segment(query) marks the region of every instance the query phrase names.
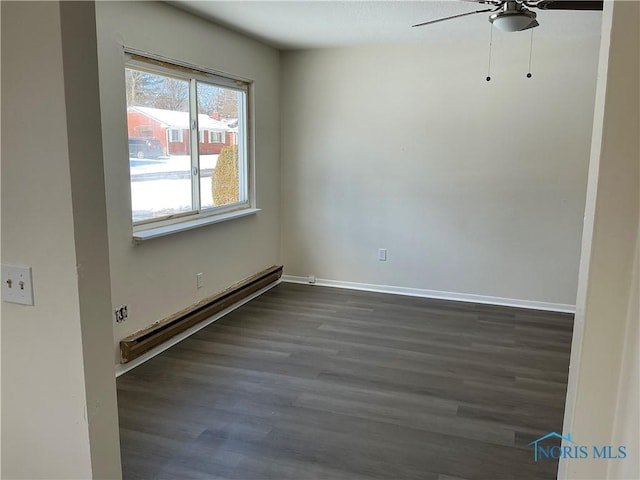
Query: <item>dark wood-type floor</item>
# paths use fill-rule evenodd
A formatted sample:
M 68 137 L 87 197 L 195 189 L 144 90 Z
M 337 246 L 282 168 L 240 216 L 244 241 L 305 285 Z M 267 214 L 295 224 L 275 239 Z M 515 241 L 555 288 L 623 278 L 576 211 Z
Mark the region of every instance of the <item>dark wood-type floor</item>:
M 550 431 L 561 431 L 573 317 L 568 315 L 282 283 L 265 294 L 118 379 L 118 392 L 123 472 L 125 479 L 354 479 L 418 479 L 422 480 L 555 478 L 558 463 L 547 459 L 534 463 L 530 441 Z

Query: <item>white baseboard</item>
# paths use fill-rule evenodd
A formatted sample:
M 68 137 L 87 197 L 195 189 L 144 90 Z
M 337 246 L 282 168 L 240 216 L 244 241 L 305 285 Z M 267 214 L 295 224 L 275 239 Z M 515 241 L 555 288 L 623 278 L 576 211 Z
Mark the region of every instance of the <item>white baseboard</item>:
M 115 370 L 116 378 L 145 362 L 173 346 L 202 329 L 264 293 L 282 282 L 282 279 L 279 280 L 250 295 L 238 302 L 212 316 L 200 323 L 190 328 L 179 334 L 162 344 L 150 350 L 139 357 L 127 363 L 116 365 Z
M 461 293 L 383 285 L 350 282 L 324 279 L 316 279 L 315 283 L 311 284 L 307 277 L 284 275 L 281 280 L 284 282 L 322 286 L 392 294 L 446 300 L 513 307 L 537 310 L 558 312 L 575 314 L 575 305 L 544 302 L 516 299 Z

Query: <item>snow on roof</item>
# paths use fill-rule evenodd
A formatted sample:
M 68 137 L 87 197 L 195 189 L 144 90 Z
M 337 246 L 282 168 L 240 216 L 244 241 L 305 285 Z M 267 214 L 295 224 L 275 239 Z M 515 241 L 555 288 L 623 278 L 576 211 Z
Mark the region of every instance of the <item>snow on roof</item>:
M 189 129 L 189 113 L 169 110 L 146 107 L 134 106 L 136 107 L 129 107 L 127 111 L 139 112 L 163 124 L 169 128 Z M 228 131 L 233 130 L 223 122 L 212 118 L 204 114 L 198 114 L 198 120 L 199 130 L 209 130 Z

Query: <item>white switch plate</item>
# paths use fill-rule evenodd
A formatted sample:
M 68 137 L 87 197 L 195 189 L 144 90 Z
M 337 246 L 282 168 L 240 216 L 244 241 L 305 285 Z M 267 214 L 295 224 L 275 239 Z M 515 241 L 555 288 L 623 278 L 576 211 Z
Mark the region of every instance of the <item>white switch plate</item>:
M 2 301 L 6 302 L 32 306 L 34 305 L 31 267 L 22 265 L 10 265 L 2 264 L 1 270 L 2 280 Z
M 203 288 L 204 284 L 203 273 L 197 273 L 196 278 L 196 283 L 197 289 L 199 289 Z
M 386 261 L 387 259 L 387 250 L 383 248 L 382 248 L 378 250 L 378 260 L 381 261 Z

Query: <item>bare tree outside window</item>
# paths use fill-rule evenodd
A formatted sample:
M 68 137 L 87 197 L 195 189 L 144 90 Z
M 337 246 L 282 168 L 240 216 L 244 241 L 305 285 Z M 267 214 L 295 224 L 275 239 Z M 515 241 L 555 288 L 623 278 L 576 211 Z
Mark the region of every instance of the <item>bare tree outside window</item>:
M 189 92 L 188 87 L 184 80 L 181 80 L 133 69 L 126 69 L 126 73 L 125 77 L 126 81 L 127 101 L 127 106 L 146 106 L 170 110 L 183 111 L 188 111 Z

